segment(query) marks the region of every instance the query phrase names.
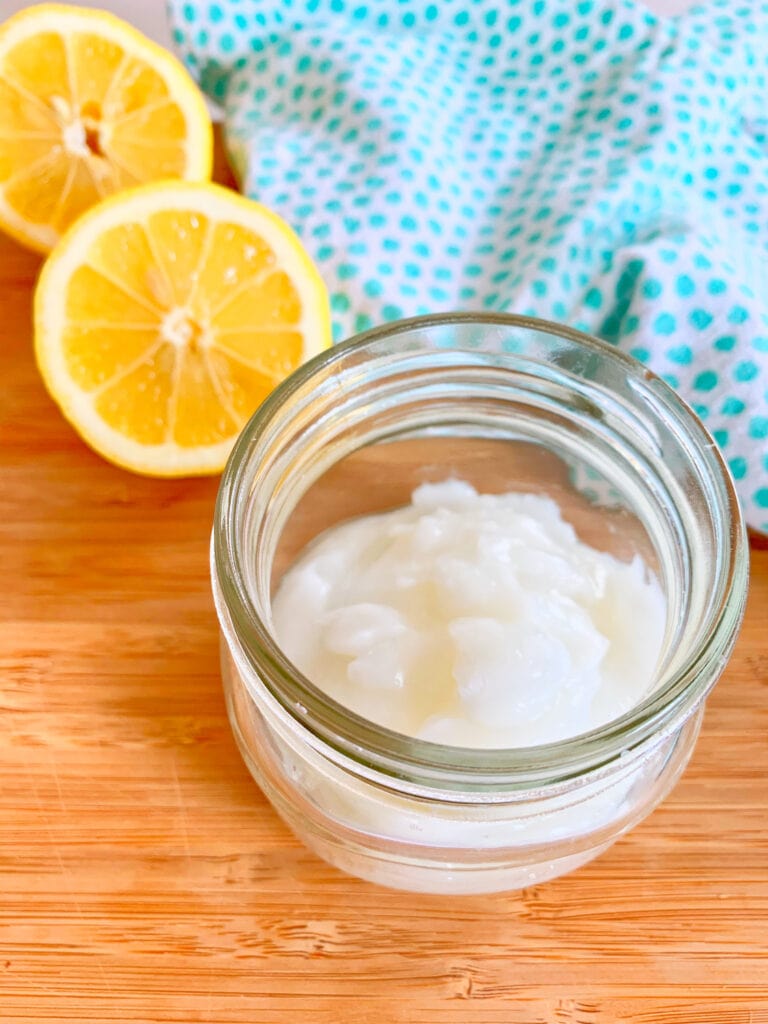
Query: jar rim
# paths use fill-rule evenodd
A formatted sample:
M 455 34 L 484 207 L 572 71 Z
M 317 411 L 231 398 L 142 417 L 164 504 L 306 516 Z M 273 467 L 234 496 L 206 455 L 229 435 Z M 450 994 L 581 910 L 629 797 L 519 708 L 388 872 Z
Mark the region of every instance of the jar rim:
M 658 740 L 677 728 L 715 683 L 727 659 L 744 612 L 748 578 L 748 547 L 746 531 L 731 475 L 717 445 L 693 411 L 663 380 L 630 356 L 593 336 L 551 321 L 505 313 L 450 312 L 402 319 L 365 331 L 320 353 L 292 373 L 258 408 L 240 434 L 223 473 L 217 499 L 211 548 L 211 569 L 220 621 L 229 641 L 235 640 L 247 661 L 290 717 L 321 743 L 369 769 L 436 780 L 452 772 L 478 786 L 562 780 L 607 763 L 654 737 Z M 252 599 L 236 542 L 241 490 L 248 482 L 245 472 L 250 450 L 294 392 L 353 352 L 362 353 L 382 342 L 427 329 L 464 324 L 529 329 L 563 338 L 622 365 L 647 388 L 652 382 L 655 396 L 672 412 L 713 479 L 722 485 L 725 527 L 720 533 L 717 567 L 721 575 L 723 596 L 704 633 L 679 668 L 626 713 L 590 731 L 552 743 L 512 748 L 466 748 L 417 739 L 374 723 L 332 698 L 305 677 L 283 652 Z

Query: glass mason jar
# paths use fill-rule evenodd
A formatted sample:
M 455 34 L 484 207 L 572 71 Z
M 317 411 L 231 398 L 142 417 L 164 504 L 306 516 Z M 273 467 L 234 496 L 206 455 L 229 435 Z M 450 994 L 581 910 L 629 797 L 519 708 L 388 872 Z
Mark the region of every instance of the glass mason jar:
M 730 476 L 710 436 L 685 404 L 656 375 L 604 343 L 559 325 L 506 315 L 454 314 L 418 318 L 377 329 L 322 353 L 287 379 L 254 415 L 239 439 L 222 479 L 212 539 L 212 585 L 221 626 L 223 679 L 231 725 L 248 768 L 289 827 L 317 854 L 351 874 L 396 888 L 443 893 L 476 893 L 513 889 L 540 882 L 585 864 L 648 814 L 669 793 L 692 754 L 707 697 L 729 657 L 743 616 L 749 568 L 745 532 Z M 272 632 L 271 597 L 287 566 L 313 537 L 342 520 L 405 505 L 416 485 L 453 477 L 469 480 L 480 492 L 527 491 L 551 496 L 584 542 L 626 561 L 640 554 L 666 596 L 666 629 L 656 673 L 643 700 L 628 713 L 590 732 L 551 744 L 511 749 L 468 749 L 412 739 L 368 721 L 321 692 L 286 658 Z

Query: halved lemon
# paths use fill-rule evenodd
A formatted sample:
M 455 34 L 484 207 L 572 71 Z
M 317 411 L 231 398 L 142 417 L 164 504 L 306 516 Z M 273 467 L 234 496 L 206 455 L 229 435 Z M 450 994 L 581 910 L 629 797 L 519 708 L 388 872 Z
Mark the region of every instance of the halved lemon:
M 218 185 L 169 181 L 129 190 L 99 204 L 76 222 L 44 264 L 35 295 L 35 346 L 37 362 L 49 392 L 82 437 L 105 458 L 137 472 L 165 477 L 219 472 L 242 425 L 274 387 L 303 361 L 331 344 L 330 312 L 327 291 L 318 272 L 291 228 L 267 208 Z
M 63 230 L 95 202 L 124 188 L 169 176 L 202 181 L 211 176 L 212 130 L 204 100 L 180 62 L 167 51 L 118 18 L 106 12 L 55 4 L 40 4 L 21 11 L 0 25 L 0 226 L 24 244 L 45 252 L 52 248 Z

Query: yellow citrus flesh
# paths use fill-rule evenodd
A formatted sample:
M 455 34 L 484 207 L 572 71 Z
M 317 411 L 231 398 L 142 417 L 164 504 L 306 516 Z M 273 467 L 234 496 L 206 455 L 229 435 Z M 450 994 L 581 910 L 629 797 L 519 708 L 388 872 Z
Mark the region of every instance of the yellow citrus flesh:
M 35 345 L 38 364 L 49 391 L 82 437 L 106 458 L 134 471 L 163 477 L 219 472 L 242 425 L 281 379 L 331 343 L 329 300 L 320 276 L 292 230 L 270 210 L 220 186 L 169 181 L 129 190 L 98 205 L 71 228 L 45 263 L 35 295 Z
M 121 20 L 106 12 L 54 4 L 41 4 L 19 12 L 0 26 L 0 225 L 24 244 L 42 251 L 50 251 L 63 231 L 83 212 L 99 200 L 125 188 L 166 177 L 205 180 L 211 175 L 212 130 L 205 104 L 192 80 L 176 58 Z

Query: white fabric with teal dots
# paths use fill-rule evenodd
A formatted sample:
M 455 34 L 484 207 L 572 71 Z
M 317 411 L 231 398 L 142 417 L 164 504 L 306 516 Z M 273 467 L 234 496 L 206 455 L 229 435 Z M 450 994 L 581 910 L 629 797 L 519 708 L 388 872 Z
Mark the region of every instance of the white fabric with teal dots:
M 174 37 L 187 66 L 225 111 L 227 142 L 244 191 L 275 209 L 298 230 L 330 287 L 336 339 L 402 315 L 457 309 L 511 311 L 553 319 L 585 329 L 641 359 L 679 391 L 701 416 L 726 454 L 751 525 L 768 530 L 768 2 L 716 0 L 679 19 L 660 19 L 631 3 L 583 0 L 170 0 Z

